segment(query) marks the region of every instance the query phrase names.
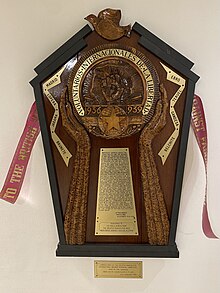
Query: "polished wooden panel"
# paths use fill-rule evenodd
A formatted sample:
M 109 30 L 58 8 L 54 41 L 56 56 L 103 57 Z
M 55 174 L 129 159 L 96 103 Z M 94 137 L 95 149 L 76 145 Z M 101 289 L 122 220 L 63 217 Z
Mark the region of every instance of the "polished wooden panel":
M 138 148 L 137 144 L 139 133 L 135 136 L 121 139 L 107 140 L 90 135 L 92 145 L 90 171 L 88 207 L 87 226 L 87 242 L 111 242 L 140 243 L 147 242 L 147 237 L 145 233 L 146 227 L 145 217 L 143 205 L 143 201 L 138 159 Z M 110 238 L 102 236 L 98 237 L 94 236 L 94 216 L 97 183 L 98 159 L 99 148 L 109 146 L 109 142 L 113 147 L 124 146 L 129 147 L 131 155 L 131 162 L 134 179 L 135 198 L 137 210 L 139 230 L 142 233 L 137 237 L 128 237 L 126 238 L 118 236 Z M 173 130 L 172 122 L 167 113 L 167 124 L 161 132 L 159 136 L 154 138 L 153 145 L 153 151 L 159 175 L 161 187 L 164 193 L 168 214 L 170 216 L 172 206 L 176 167 L 177 156 L 179 145 L 179 137 L 165 165 L 163 166 L 160 158 L 157 154 Z M 123 37 L 115 43 L 130 46 L 134 46 L 148 58 L 154 65 L 159 75 L 160 83 L 164 83 L 169 98 L 174 94 L 178 87 L 177 85 L 171 83 L 166 80 L 166 73 L 161 67 L 160 60 L 158 58 L 138 44 L 139 35 L 132 31 L 131 38 Z M 72 177 L 73 161 L 72 159 L 67 169 L 52 141 L 51 144 L 55 163 L 60 194 L 61 201 L 64 215 L 65 211 L 68 195 L 70 182 Z M 57 131 L 65 144 L 68 145 L 74 159 L 75 148 L 75 144 L 63 129 L 61 124 L 61 120 L 58 121 Z M 88 35 L 85 39 L 88 45 L 81 54 L 96 46 L 103 44 L 103 40 L 95 31 Z M 63 75 L 61 84 L 52 91 L 58 102 L 60 101 L 60 94 L 66 85 L 70 73 L 67 69 Z M 181 122 L 183 116 L 185 100 L 185 91 L 175 107 Z M 44 101 L 46 112 L 46 116 L 48 123 L 48 130 L 53 113 L 53 109 L 45 96 L 44 96 Z M 104 43 L 110 43 L 108 40 Z

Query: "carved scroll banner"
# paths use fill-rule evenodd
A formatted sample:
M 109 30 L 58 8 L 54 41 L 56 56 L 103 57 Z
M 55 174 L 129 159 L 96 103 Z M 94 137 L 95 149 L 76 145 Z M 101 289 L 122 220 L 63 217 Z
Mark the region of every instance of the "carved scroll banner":
M 168 80 L 180 86 L 179 87 L 179 88 L 173 96 L 170 101 L 170 116 L 172 120 L 174 128 L 174 130 L 158 154 L 161 158 L 162 162 L 164 165 L 171 151 L 172 150 L 179 135 L 180 127 L 180 122 L 174 107 L 181 95 L 184 90 L 185 86 L 185 79 L 180 76 L 169 68 L 163 64 L 161 62 L 161 64 L 166 71 L 167 73 L 167 80 Z
M 56 133 L 56 127 L 58 122 L 59 116 L 59 106 L 56 100 L 50 92 L 49 90 L 61 83 L 61 75 L 66 67 L 63 67 L 53 76 L 43 84 L 43 90 L 54 109 L 54 113 L 51 122 L 50 126 L 51 136 L 54 143 L 62 158 L 66 165 L 67 167 L 69 163 L 70 158 L 71 160 L 72 155 L 62 141 L 58 136 Z

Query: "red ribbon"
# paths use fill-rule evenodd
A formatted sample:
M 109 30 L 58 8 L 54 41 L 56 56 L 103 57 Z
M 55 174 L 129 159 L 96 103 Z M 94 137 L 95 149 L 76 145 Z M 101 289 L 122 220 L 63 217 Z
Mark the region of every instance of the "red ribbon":
M 209 238 L 218 238 L 214 233 L 212 229 L 211 224 L 209 219 L 207 201 L 207 164 L 208 148 L 208 144 L 207 131 L 206 124 L 205 115 L 201 99 L 199 96 L 195 95 L 194 96 L 192 111 L 192 116 L 191 123 L 194 133 L 204 161 L 206 179 L 205 190 L 205 195 L 203 207 L 202 218 L 202 228 L 205 235 Z
M 35 102 L 34 102 L 29 113 L 26 123 L 25 127 L 21 136 L 16 150 L 8 172 L 4 185 L 0 194 L 0 198 L 9 202 L 13 204 L 15 203 L 19 195 L 23 182 L 28 163 L 31 153 L 33 146 L 40 131 L 38 116 Z

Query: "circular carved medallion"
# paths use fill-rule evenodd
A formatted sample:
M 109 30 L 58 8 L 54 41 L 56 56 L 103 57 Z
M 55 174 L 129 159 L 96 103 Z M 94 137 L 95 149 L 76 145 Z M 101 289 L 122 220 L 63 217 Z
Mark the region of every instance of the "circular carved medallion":
M 159 97 L 159 80 L 155 69 L 149 60 L 143 54 L 132 48 L 114 44 L 97 47 L 85 53 L 79 60 L 72 71 L 69 82 L 69 92 L 74 111 L 77 118 L 87 129 L 90 133 L 107 138 L 118 138 L 128 136 L 140 131 L 143 126 L 152 118 L 156 102 Z

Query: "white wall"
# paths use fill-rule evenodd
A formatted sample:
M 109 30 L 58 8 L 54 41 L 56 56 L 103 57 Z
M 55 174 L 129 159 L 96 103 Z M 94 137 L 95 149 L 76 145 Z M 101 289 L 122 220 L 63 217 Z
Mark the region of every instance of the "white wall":
M 3 184 L 14 150 L 24 125 L 27 113 L 34 99 L 32 88 L 28 83 L 35 75 L 32 69 L 87 23 L 82 19 L 89 13 L 96 13 L 105 7 L 121 8 L 123 12 L 123 24 L 132 23 L 136 20 L 186 56 L 195 62 L 193 69 L 201 77 L 196 88 L 196 93 L 202 96 L 208 121 L 209 141 L 209 210 L 213 228 L 220 237 L 220 191 L 219 168 L 220 164 L 219 107 L 219 78 L 220 26 L 219 22 L 220 8 L 218 0 L 151 1 L 147 0 L 123 1 L 71 0 L 0 0 L 0 34 L 1 38 L 0 55 L 0 87 L 1 91 L 0 134 L 0 182 Z M 203 201 L 205 180 L 203 163 L 192 132 L 190 133 L 177 236 L 177 242 L 180 252 L 180 259 L 144 259 L 144 280 L 93 279 L 93 258 L 55 258 L 55 249 L 58 242 L 41 137 L 39 137 L 34 148 L 21 197 L 14 206 L 0 200 L 0 293 L 40 293 L 107 292 L 184 293 L 216 293 L 220 291 L 220 240 L 208 240 L 201 232 L 201 212 Z

